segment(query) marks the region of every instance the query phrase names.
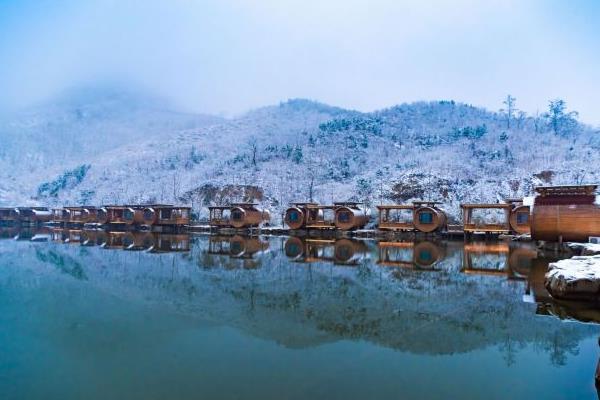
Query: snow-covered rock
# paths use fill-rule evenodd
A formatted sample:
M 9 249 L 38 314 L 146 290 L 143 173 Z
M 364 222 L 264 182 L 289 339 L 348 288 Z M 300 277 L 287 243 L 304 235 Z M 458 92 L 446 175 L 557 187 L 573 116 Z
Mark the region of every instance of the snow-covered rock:
M 596 299 L 600 297 L 600 254 L 593 256 L 577 256 L 550 264 L 549 269 L 545 277 L 545 286 L 548 291 L 553 297 L 561 299 Z

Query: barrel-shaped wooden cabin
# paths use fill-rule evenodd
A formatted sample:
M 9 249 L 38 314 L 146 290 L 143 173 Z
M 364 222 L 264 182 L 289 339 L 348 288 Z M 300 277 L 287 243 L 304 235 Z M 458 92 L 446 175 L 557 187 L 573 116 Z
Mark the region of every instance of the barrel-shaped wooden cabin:
M 503 233 L 507 234 L 511 231 L 509 219 L 512 206 L 506 203 L 491 203 L 489 204 L 461 204 L 463 215 L 463 228 L 465 233 Z M 476 211 L 484 215 L 475 215 Z M 488 213 L 497 215 L 488 216 Z
M 370 221 L 370 216 L 367 209 L 361 203 L 355 202 L 337 202 L 333 204 L 335 213 L 334 222 L 336 228 L 342 230 L 350 230 L 361 229 Z
M 523 199 L 505 199 L 506 203 L 510 205 L 511 207 L 509 218 L 510 227 L 514 233 L 522 235 L 530 233 L 530 207 L 523 204 Z
M 149 205 L 144 207 L 142 215 L 143 220 L 143 224 L 150 226 L 184 226 L 190 224 L 191 209 L 190 207 L 167 205 Z
M 413 201 L 414 209 L 414 225 L 417 230 L 421 232 L 428 233 L 444 230 L 447 223 L 447 218 L 446 213 L 438 206 L 443 203 L 424 201 Z
M 534 240 L 540 240 L 557 242 L 568 241 L 576 241 L 587 242 L 590 237 L 600 236 L 600 203 L 599 198 L 596 194 L 598 185 L 580 185 L 576 186 L 563 186 L 541 187 L 536 188 L 537 196 L 535 197 L 531 217 L 531 235 Z
M 332 205 L 321 205 L 317 203 L 310 202 L 306 203 L 297 202 L 295 203 L 291 203 L 289 208 L 285 211 L 284 220 L 285 224 L 292 230 L 307 229 L 331 229 L 335 228 L 335 207 Z
M 213 206 L 209 207 L 209 225 L 216 227 L 230 227 L 238 229 L 257 227 L 270 223 L 270 212 L 265 209 L 259 208 L 257 203 L 233 203 L 225 206 Z

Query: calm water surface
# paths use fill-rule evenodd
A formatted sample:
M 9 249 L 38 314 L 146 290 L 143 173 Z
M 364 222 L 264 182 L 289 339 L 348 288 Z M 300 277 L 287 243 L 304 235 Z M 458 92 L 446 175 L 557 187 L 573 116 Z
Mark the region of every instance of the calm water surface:
M 0 394 L 3 399 L 205 398 L 210 399 L 413 399 L 484 398 L 598 399 L 593 380 L 599 357 L 597 313 L 593 306 L 554 303 L 543 289 L 543 277 L 548 261 L 526 245 L 502 242 L 389 242 L 224 236 L 196 236 L 64 231 L 20 232 L 4 228 L 0 242 Z

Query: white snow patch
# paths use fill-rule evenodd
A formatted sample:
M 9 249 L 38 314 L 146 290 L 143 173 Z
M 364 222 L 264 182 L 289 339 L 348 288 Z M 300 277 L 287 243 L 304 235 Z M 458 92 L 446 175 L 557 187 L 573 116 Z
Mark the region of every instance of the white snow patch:
M 577 299 L 597 297 L 600 293 L 600 254 L 593 256 L 578 256 L 568 259 L 558 261 L 549 265 L 549 269 L 545 277 L 545 286 L 549 293 L 554 297 L 568 299 Z

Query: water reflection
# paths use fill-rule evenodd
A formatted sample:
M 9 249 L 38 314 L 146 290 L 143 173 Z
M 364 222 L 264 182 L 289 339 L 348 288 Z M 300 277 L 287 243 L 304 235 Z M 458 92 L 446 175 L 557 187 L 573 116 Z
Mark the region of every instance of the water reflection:
M 340 342 L 350 347 L 348 355 L 366 343 L 412 355 L 443 355 L 454 358 L 461 354 L 500 353 L 505 367 L 522 366 L 519 373 L 525 376 L 532 370 L 523 360 L 544 356 L 548 365 L 559 366 L 573 364 L 592 380 L 594 371 L 577 363 L 586 340 L 596 338 L 600 330 L 594 325 L 561 322 L 564 317 L 584 321 L 600 321 L 594 309 L 554 301 L 543 288 L 543 276 L 549 260 L 529 244 L 502 242 L 479 242 L 471 243 L 423 240 L 412 242 L 367 241 L 347 239 L 279 238 L 232 236 L 196 236 L 138 232 L 115 232 L 74 230 L 12 231 L 0 230 L 1 269 L 0 289 L 10 293 L 23 293 L 28 307 L 36 293 L 52 293 L 51 307 L 59 311 L 37 315 L 49 325 L 35 328 L 42 332 L 49 331 L 47 340 L 60 340 L 61 346 L 68 347 L 82 335 L 87 338 L 86 349 L 104 348 L 91 319 L 100 309 L 105 316 L 117 312 L 103 307 L 104 295 L 109 292 L 112 299 L 122 299 L 126 305 L 139 304 L 159 315 L 171 312 L 182 318 L 231 327 L 247 335 L 287 349 L 312 349 L 317 353 L 327 344 Z M 131 311 L 124 322 L 135 339 L 147 338 L 148 321 Z M 62 330 L 53 325 L 64 320 L 66 326 L 83 324 L 81 330 Z M 81 313 L 63 310 L 64 304 L 81 306 Z M 500 367 L 486 364 L 490 374 L 499 373 Z M 47 242 L 40 243 L 33 239 L 46 237 Z M 433 360 L 432 368 L 444 368 Z M 113 321 L 103 329 L 113 329 Z M 159 333 L 170 328 L 162 325 Z

